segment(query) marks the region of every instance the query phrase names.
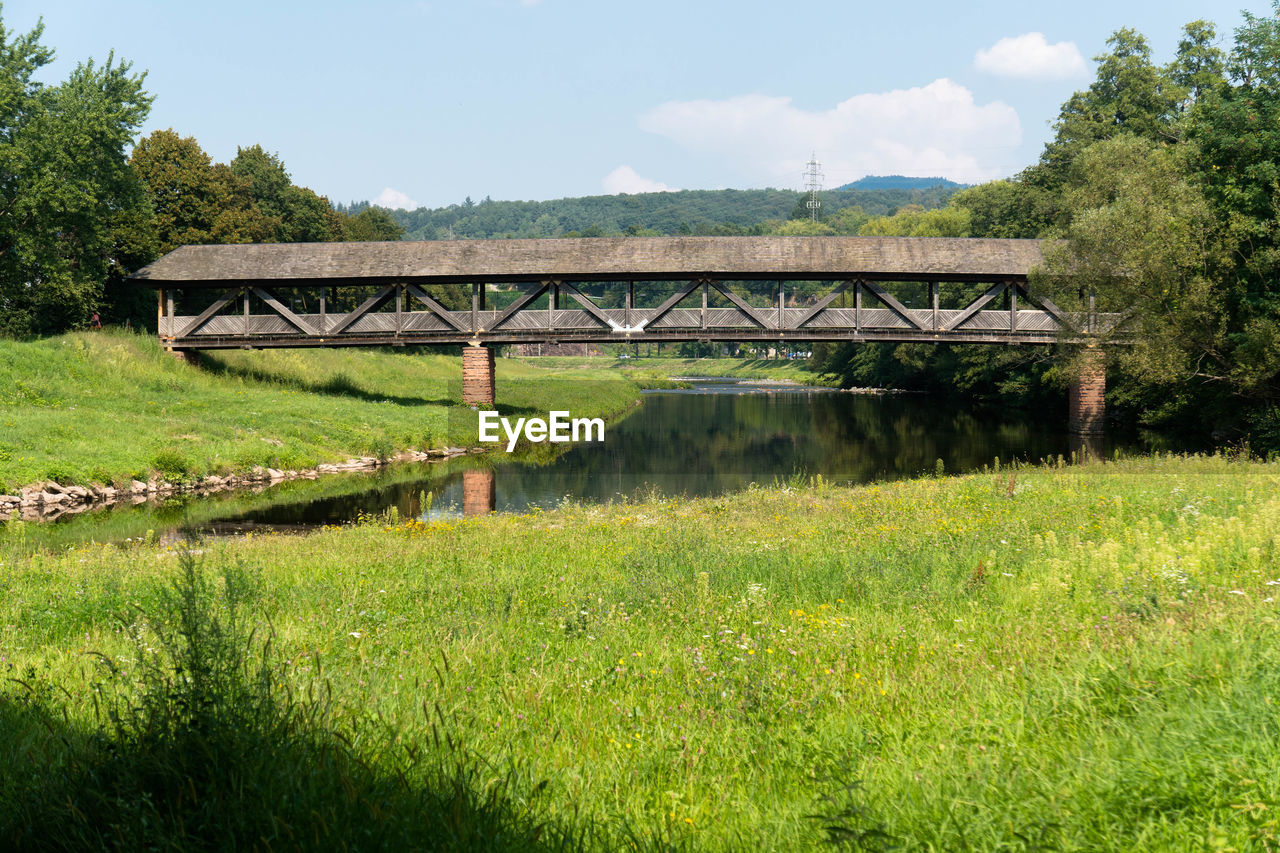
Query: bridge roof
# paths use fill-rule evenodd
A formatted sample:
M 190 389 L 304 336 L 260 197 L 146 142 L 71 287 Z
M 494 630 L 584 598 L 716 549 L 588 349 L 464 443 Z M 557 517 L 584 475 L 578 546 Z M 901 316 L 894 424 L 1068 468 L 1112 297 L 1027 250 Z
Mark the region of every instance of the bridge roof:
M 1022 279 L 1043 259 L 1040 241 L 1005 239 L 801 236 L 600 238 L 227 245 L 182 246 L 133 274 L 133 280 L 156 287 L 213 287 L 245 282 L 277 285 L 532 281 L 553 279 L 574 281 L 673 280 L 705 277 L 716 279 L 806 279 L 997 280 Z

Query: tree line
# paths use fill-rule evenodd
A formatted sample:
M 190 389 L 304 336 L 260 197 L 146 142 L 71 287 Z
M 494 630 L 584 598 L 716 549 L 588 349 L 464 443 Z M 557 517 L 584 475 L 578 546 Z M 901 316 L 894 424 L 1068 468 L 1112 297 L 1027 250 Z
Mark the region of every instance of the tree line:
M 55 333 L 87 325 L 96 312 L 104 322 L 155 324 L 154 295 L 124 282 L 128 274 L 177 246 L 189 243 L 224 243 L 399 239 L 403 231 L 385 211 L 372 207 L 352 215 L 336 211 L 326 198 L 293 184 L 282 160 L 257 145 L 241 148 L 230 164 L 214 163 L 193 138 L 163 129 L 133 144 L 154 99 L 144 88 L 145 76 L 111 54 L 104 63 L 81 62 L 64 82 L 53 85 L 38 82 L 36 73 L 53 60 L 53 51 L 41 43 L 42 23 L 25 34 L 11 33 L 0 21 L 0 334 L 17 337 Z
M 626 195 L 593 196 L 542 201 L 497 201 L 487 198 L 475 203 L 469 196 L 462 203 L 439 208 L 390 212 L 405 229 L 407 240 L 683 235 L 728 236 L 769 233 L 788 220 L 809 219 L 806 194 L 788 189 L 727 190 L 694 190 Z M 821 195 L 825 211 L 830 215 L 855 206 L 871 216 L 891 214 L 903 206 L 940 207 L 958 186 L 944 181 L 928 187 L 872 189 L 851 188 L 826 191 Z M 359 202 L 339 210 L 356 211 L 367 207 L 369 202 Z
M 1046 238 L 1057 241 L 1032 285 L 1066 308 L 1084 309 L 1091 294 L 1100 306 L 1127 314 L 1125 346 L 1105 346 L 1109 363 L 1109 407 L 1118 416 L 1141 425 L 1179 430 L 1215 443 L 1252 441 L 1254 448 L 1280 448 L 1280 4 L 1271 17 L 1245 14 L 1228 48 L 1219 48 L 1215 25 L 1201 19 L 1185 26 L 1172 62 L 1154 64 L 1148 40 L 1130 28 L 1114 32 L 1096 63 L 1096 80 L 1063 103 L 1050 140 L 1038 161 L 1011 178 L 957 191 L 941 210 L 879 220 L 879 233 L 923 234 L 922 228 L 949 236 Z M 1034 407 L 1057 402 L 1073 371 L 1072 354 L 1050 349 L 967 346 L 819 346 L 814 355 L 819 368 L 839 375 L 845 384 L 890 385 Z

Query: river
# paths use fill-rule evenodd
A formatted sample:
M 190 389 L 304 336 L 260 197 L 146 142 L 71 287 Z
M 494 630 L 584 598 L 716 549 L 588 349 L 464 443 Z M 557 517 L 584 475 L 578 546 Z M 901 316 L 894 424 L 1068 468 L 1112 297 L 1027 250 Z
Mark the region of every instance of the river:
M 607 428 L 604 443 L 581 443 L 542 465 L 496 453 L 444 465 L 397 466 L 372 474 L 337 476 L 283 484 L 254 495 L 225 495 L 169 501 L 165 505 L 110 509 L 49 526 L 67 528 L 53 538 L 70 542 L 156 536 L 187 523 L 215 535 L 260 529 L 305 529 L 395 510 L 399 518 L 431 518 L 552 508 L 565 500 L 600 502 L 625 499 L 641 494 L 704 496 L 820 476 L 829 483 L 846 484 L 914 476 L 924 473 L 971 471 L 996 462 L 1053 460 L 1081 450 L 1065 430 L 1065 414 L 1045 425 L 1022 414 L 969 410 L 919 395 L 867 395 L 800 386 L 717 379 L 694 382 L 690 389 L 646 392 L 641 408 Z M 1109 442 L 1097 451 L 1141 450 L 1134 442 Z

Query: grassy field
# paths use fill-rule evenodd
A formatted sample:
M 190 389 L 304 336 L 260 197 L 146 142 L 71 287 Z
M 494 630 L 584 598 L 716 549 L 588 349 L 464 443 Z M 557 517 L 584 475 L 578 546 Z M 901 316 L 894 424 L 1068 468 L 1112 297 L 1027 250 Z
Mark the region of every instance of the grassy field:
M 474 441 L 475 417 L 460 405 L 460 356 L 412 355 L 372 350 L 303 350 L 229 351 L 203 354 L 199 366 L 183 364 L 163 352 L 153 338 L 117 332 L 71 334 L 34 342 L 0 341 L 0 375 L 11 378 L 0 387 L 0 493 L 12 493 L 24 485 L 48 479 L 67 484 L 124 484 L 158 474 L 169 480 L 246 471 L 255 466 L 298 469 L 357 456 L 387 457 L 401 450 L 435 448 Z M 499 411 L 545 411 L 554 404 L 579 416 L 614 415 L 630 407 L 638 397 L 637 385 L 606 369 L 556 373 L 500 358 L 497 367 Z
M 799 360 L 767 359 L 715 358 L 689 359 L 661 357 L 647 357 L 620 359 L 601 357 L 558 357 L 547 356 L 521 359 L 527 364 L 560 371 L 584 370 L 597 370 L 603 365 L 617 370 L 645 385 L 647 380 L 689 377 L 719 377 L 793 382 L 801 384 L 834 386 L 838 384 L 835 379 L 827 379 L 805 368 L 805 362 Z
M 831 842 L 852 849 L 1013 850 L 1273 850 L 1280 844 L 1280 648 L 1275 597 L 1280 587 L 1280 463 L 1161 458 L 1079 467 L 1021 468 L 852 488 L 797 482 L 709 500 L 662 500 L 428 524 L 389 518 L 300 538 L 277 536 L 199 544 L 195 558 L 161 545 L 95 546 L 57 553 L 0 552 L 0 728 L 0 838 L 27 844 L 152 843 L 161 847 L 214 837 L 226 846 L 425 846 L 454 849 L 805 849 Z

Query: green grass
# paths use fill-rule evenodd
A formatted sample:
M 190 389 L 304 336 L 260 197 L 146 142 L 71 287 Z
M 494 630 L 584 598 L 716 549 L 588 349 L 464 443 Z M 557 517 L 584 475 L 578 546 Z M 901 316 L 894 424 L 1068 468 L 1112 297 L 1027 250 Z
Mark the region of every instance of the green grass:
M 27 484 L 49 479 L 64 484 L 122 484 L 156 475 L 174 481 L 206 475 L 242 472 L 257 466 L 298 469 L 357 456 L 388 456 L 400 450 L 435 448 L 474 441 L 475 417 L 460 404 L 460 357 L 367 350 L 304 350 L 228 351 L 204 353 L 198 366 L 180 363 L 162 351 L 153 338 L 117 332 L 71 334 L 33 342 L 0 341 L 0 374 L 11 378 L 0 390 L 0 493 L 12 493 Z M 499 410 L 545 412 L 550 404 L 573 411 L 576 416 L 615 415 L 629 408 L 638 397 L 638 386 L 607 370 L 574 372 L 568 377 L 500 358 L 497 368 Z
M 691 359 L 660 357 L 646 357 L 622 359 L 603 357 L 560 357 L 546 356 L 523 359 L 524 363 L 559 371 L 586 369 L 598 370 L 603 366 L 615 369 L 643 384 L 652 379 L 665 379 L 691 377 L 718 377 L 791 382 L 810 385 L 828 385 L 833 387 L 839 383 L 808 370 L 805 361 L 780 359 L 709 358 Z
M 529 844 L 529 825 L 558 844 L 606 849 L 804 849 L 832 841 L 853 849 L 1014 850 L 1139 850 L 1274 849 L 1280 842 L 1280 636 L 1280 465 L 1212 458 L 1156 458 L 1093 466 L 1031 468 L 849 488 L 792 484 L 699 501 L 656 499 L 629 504 L 436 523 L 372 523 L 298 538 L 275 536 L 203 544 L 201 561 L 243 578 L 243 608 L 279 657 L 274 703 L 307 714 L 306 696 L 328 697 L 303 730 L 320 753 L 281 747 L 285 766 L 303 768 L 316 755 L 330 755 L 312 790 L 296 790 L 256 759 L 242 769 L 246 826 L 273 826 L 270 815 L 339 815 L 385 838 L 392 815 L 419 808 L 427 823 L 443 819 L 433 803 L 497 802 L 475 825 L 508 828 L 455 847 L 495 850 Z M 100 768 L 102 742 L 134 743 L 93 712 L 119 699 L 154 695 L 143 666 L 156 642 L 131 640 L 128 625 L 153 625 L 179 572 L 180 548 L 87 546 L 60 554 L 0 551 L 0 671 L 18 679 L 0 702 L 0 763 L 30 784 L 0 783 L 0 839 L 27 825 L 32 790 L 59 786 L 66 767 Z M 98 657 L 106 654 L 129 677 L 107 678 Z M 192 802 L 224 786 L 191 780 Z M 343 802 L 392 804 L 352 816 Z M 75 798 L 52 810 L 74 826 Z M 93 798 L 93 774 L 77 796 Z

